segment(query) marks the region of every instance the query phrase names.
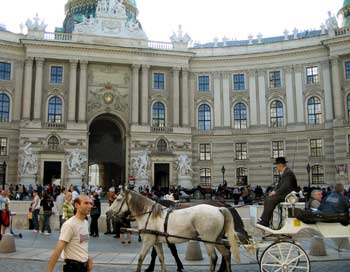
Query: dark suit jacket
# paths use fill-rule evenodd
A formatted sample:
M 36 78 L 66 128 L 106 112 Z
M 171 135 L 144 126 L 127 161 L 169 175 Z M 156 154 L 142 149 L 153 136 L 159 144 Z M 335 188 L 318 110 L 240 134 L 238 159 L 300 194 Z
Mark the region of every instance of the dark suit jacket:
M 297 181 L 295 176 L 291 169 L 290 169 L 287 167 L 283 173 L 280 179 L 280 180 L 274 190 L 275 191 L 277 196 L 284 197 L 288 194 L 293 191 L 297 191 Z

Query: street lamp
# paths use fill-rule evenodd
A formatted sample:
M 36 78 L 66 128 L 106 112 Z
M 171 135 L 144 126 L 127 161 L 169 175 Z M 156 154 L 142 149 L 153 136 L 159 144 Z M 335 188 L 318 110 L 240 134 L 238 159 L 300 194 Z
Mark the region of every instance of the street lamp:
M 223 184 L 224 182 L 225 169 L 224 164 L 221 169 L 223 177 Z
M 5 160 L 1 166 L 0 165 L 1 171 L 1 173 L 0 173 L 2 177 L 2 190 L 5 190 L 6 172 L 6 168 L 7 166 Z
M 311 195 L 310 188 L 310 175 L 311 167 L 309 163 L 308 163 L 306 167 L 306 168 L 308 175 L 308 191 L 306 197 L 307 202 L 310 198 L 310 193 Z

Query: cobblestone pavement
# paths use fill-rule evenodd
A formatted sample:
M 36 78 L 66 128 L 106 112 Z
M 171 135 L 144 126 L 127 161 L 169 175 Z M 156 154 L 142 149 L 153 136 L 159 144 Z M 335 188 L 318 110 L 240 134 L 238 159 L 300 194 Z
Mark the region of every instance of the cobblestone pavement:
M 45 271 L 48 262 L 40 261 L 14 260 L 9 260 L 1 259 L 0 264 L 0 272 L 40 272 Z M 344 272 L 349 271 L 350 264 L 350 260 L 343 261 L 339 260 L 341 261 L 312 262 L 312 271 L 323 272 L 333 272 L 331 271 Z M 93 272 L 129 272 L 135 270 L 135 266 L 127 265 L 128 266 L 114 265 L 96 265 L 93 270 Z M 245 264 L 243 265 L 233 266 L 233 271 L 238 272 L 252 272 L 259 271 L 257 265 L 258 264 Z M 208 266 L 191 266 L 186 269 L 186 272 L 204 272 L 208 271 Z M 176 272 L 176 268 L 173 266 L 168 266 L 167 268 L 169 272 Z M 55 272 L 60 272 L 61 263 L 57 267 Z M 160 272 L 159 266 L 154 272 Z

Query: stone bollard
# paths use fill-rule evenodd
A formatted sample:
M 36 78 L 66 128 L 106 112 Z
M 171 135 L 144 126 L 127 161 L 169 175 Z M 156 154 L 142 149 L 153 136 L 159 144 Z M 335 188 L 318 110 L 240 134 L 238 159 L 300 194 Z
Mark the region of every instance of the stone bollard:
M 327 252 L 325 246 L 323 238 L 317 237 L 313 237 L 311 241 L 311 245 L 309 255 L 314 256 L 327 256 Z
M 7 234 L 6 234 L 2 236 L 2 240 L 0 242 L 0 253 L 9 253 L 16 252 L 16 248 L 15 243 L 14 236 Z
M 185 258 L 187 260 L 192 261 L 196 261 L 203 260 L 203 257 L 201 251 L 200 245 L 198 241 L 189 241 L 188 244 L 186 253 Z

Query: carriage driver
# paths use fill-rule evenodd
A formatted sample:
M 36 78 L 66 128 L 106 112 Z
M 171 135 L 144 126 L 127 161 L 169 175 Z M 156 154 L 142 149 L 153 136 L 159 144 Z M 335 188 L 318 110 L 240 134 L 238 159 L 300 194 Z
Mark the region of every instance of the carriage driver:
M 271 219 L 273 212 L 274 208 L 276 207 L 278 203 L 283 202 L 285 198 L 290 192 L 298 190 L 297 181 L 295 176 L 291 169 L 287 167 L 287 160 L 283 157 L 278 157 L 275 162 L 276 168 L 281 174 L 279 181 L 273 190 L 269 194 L 269 195 L 265 200 L 264 205 L 264 209 L 260 219 L 257 223 L 266 227 L 269 227 L 269 223 Z

